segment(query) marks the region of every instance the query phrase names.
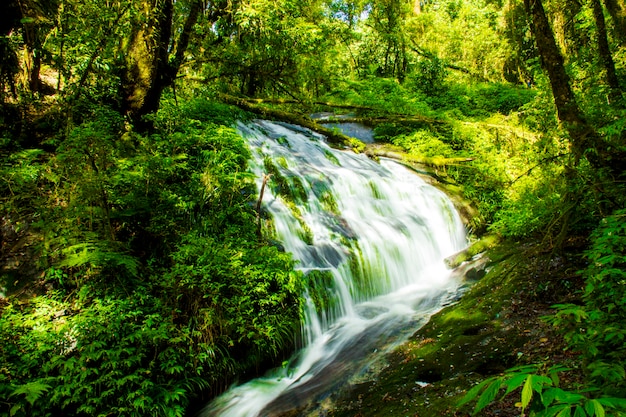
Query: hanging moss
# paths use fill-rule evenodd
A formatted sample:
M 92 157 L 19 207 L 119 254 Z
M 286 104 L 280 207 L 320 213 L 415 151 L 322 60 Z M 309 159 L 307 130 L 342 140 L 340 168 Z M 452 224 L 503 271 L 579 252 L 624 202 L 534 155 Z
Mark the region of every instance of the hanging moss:
M 341 166 L 341 164 L 337 157 L 330 151 L 329 150 L 325 150 L 324 152 L 327 159 L 337 166 Z
M 307 244 L 309 245 L 313 245 L 314 241 L 314 237 L 313 233 L 308 225 L 304 221 L 301 217 L 298 219 L 302 228 L 300 232 L 298 234 L 301 239 Z
M 308 200 L 308 194 L 306 189 L 301 179 L 297 175 L 289 178 L 291 185 L 290 189 L 291 193 L 296 201 L 300 203 L 306 203 Z
M 383 197 L 377 185 L 372 181 L 370 181 L 369 184 L 369 186 L 371 190 L 374 197 L 374 198 L 378 199 L 382 199 Z
M 316 312 L 319 314 L 326 313 L 327 316 L 338 307 L 339 301 L 338 293 L 335 287 L 333 274 L 327 270 L 311 270 L 306 276 L 306 284 L 311 298 L 315 306 Z
M 312 182 L 312 190 L 318 199 L 324 210 L 328 212 L 338 216 L 341 214 L 339 210 L 337 202 L 328 183 L 321 181 Z
M 276 142 L 280 144 L 281 145 L 285 146 L 290 149 L 291 149 L 291 145 L 286 136 L 283 136 L 276 138 Z
M 367 262 L 357 241 L 353 241 L 351 255 L 349 259 L 349 263 L 353 278 L 354 286 L 353 290 L 354 292 L 353 296 L 359 299 L 370 298 L 379 294 L 379 288 L 384 284 L 385 274 L 374 264 Z
M 289 209 L 294 217 L 300 225 L 301 229 L 297 233 L 301 240 L 305 242 L 306 244 L 311 245 L 313 244 L 314 236 L 312 231 L 308 225 L 305 221 L 299 208 L 293 201 L 285 201 L 285 204 Z
M 296 176 L 286 176 L 282 174 L 272 159 L 268 155 L 264 159 L 264 167 L 266 171 L 270 176 L 269 184 L 275 194 L 281 196 L 285 201 L 297 203 L 306 203 L 308 200 L 308 194 L 306 189 L 300 178 Z M 276 162 L 282 166 L 286 165 L 286 161 L 279 159 Z

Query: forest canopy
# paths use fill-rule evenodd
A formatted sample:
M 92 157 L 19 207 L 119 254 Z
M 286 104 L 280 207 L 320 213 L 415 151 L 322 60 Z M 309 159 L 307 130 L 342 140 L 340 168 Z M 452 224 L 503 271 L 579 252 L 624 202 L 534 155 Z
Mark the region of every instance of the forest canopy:
M 584 399 L 623 395 L 626 385 L 625 187 L 626 147 L 626 5 L 623 0 L 216 0 L 4 0 L 0 6 L 0 206 L 3 212 L 0 227 L 0 415 L 182 415 L 225 389 L 235 378 L 247 379 L 284 360 L 298 342 L 304 277 L 288 254 L 259 226 L 258 197 L 248 166 L 250 151 L 234 127 L 257 114 L 303 121 L 323 129 L 307 116 L 319 111 L 345 114 L 371 126 L 381 148 L 427 167 L 440 181 L 458 189 L 476 209 L 468 224 L 476 238 L 488 232 L 501 238 L 530 243 L 544 251 L 575 250 L 588 261 L 576 303 L 558 307 L 552 320 L 579 355 L 584 377 Z

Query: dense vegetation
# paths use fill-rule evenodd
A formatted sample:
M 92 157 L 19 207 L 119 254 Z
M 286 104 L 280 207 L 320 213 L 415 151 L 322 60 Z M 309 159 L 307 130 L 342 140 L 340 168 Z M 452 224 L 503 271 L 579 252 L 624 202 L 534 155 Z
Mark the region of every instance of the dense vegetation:
M 467 399 L 480 395 L 478 412 L 504 388 L 508 394 L 522 387 L 521 408 L 537 415 L 604 415 L 623 407 L 626 378 L 625 190 L 626 116 L 623 88 L 626 76 L 626 6 L 622 0 L 536 0 L 346 1 L 340 0 L 270 1 L 135 0 L 131 1 L 9 0 L 0 5 L 0 151 L 1 261 L 0 280 L 0 415 L 182 415 L 238 378 L 247 378 L 282 360 L 294 345 L 301 317 L 300 294 L 305 281 L 290 257 L 258 233 L 257 193 L 246 167 L 250 151 L 233 126 L 250 114 L 221 103 L 246 103 L 246 110 L 297 117 L 317 111 L 348 112 L 374 127 L 377 140 L 388 152 L 402 152 L 407 160 L 427 165 L 446 185 L 458 188 L 479 210 L 470 225 L 476 236 L 488 233 L 513 241 L 523 241 L 555 255 L 573 247 L 588 263 L 580 272 L 583 286 L 568 288 L 574 302 L 557 306 L 548 320 L 560 330 L 577 356 L 583 379 L 562 389 L 551 375 L 538 372 L 558 363 L 515 371 L 480 384 Z M 533 394 L 544 396 L 529 408 Z

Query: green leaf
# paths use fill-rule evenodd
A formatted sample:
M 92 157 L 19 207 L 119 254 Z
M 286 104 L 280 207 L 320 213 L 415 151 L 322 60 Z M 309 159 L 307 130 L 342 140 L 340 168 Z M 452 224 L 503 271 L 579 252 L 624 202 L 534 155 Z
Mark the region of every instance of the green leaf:
M 16 415 L 21 409 L 22 408 L 22 404 L 17 404 L 10 408 L 10 414 L 8 414 L 12 417 Z
M 509 394 L 513 391 L 521 386 L 527 378 L 529 374 L 517 374 L 512 377 L 506 381 L 505 382 L 506 387 L 507 387 L 506 391 L 504 395 L 505 396 Z
M 617 408 L 626 410 L 626 400 L 625 398 L 603 397 L 605 398 L 600 398 L 595 401 L 599 402 L 602 405 L 612 408 Z
M 582 406 L 576 406 L 574 414 L 574 417 L 587 417 L 587 415 Z
M 22 385 L 15 389 L 10 395 L 10 397 L 17 395 L 24 394 L 26 399 L 32 407 L 34 403 L 43 393 L 48 391 L 51 387 L 50 385 L 36 381 L 34 381 Z
M 571 406 L 567 405 L 558 413 L 556 417 L 570 417 L 571 415 Z
M 477 385 L 471 388 L 458 403 L 457 406 L 460 407 L 472 401 L 485 386 L 493 381 L 493 378 L 489 378 L 481 382 Z
M 553 365 L 548 371 L 548 375 L 551 379 L 554 386 L 557 387 L 560 385 L 560 380 L 558 374 L 560 372 L 564 372 L 569 370 L 569 368 L 559 365 Z
M 473 414 L 476 414 L 492 402 L 493 402 L 501 386 L 501 380 L 498 378 L 491 383 L 480 396 L 474 410 Z
M 535 417 L 569 417 L 571 414 L 571 410 L 570 412 L 571 406 L 568 404 L 560 404 L 548 408 L 544 410 L 537 413 Z
M 557 388 L 552 388 L 554 389 L 548 389 L 543 392 L 541 397 L 544 407 L 548 407 L 554 400 L 556 398 L 559 396 L 561 390 Z
M 533 392 L 533 375 L 528 375 L 526 381 L 522 390 L 521 401 L 522 405 L 522 409 L 525 409 L 529 404 L 532 398 Z
M 592 399 L 585 404 L 585 410 L 589 416 L 594 416 L 603 417 L 605 416 L 605 412 L 604 408 L 597 399 Z

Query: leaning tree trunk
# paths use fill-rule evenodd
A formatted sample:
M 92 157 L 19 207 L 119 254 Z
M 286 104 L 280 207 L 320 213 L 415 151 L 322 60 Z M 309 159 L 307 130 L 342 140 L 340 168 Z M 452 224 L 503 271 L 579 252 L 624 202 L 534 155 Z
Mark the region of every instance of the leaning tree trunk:
M 604 4 L 611 17 L 615 29 L 613 33 L 614 33 L 616 39 L 619 43 L 622 46 L 626 45 L 626 7 L 622 4 L 618 3 L 618 0 L 604 0 Z
M 615 66 L 610 50 L 606 29 L 606 26 L 602 6 L 599 0 L 591 0 L 594 18 L 597 29 L 597 35 L 598 51 L 601 63 L 605 72 L 605 78 L 609 88 L 609 101 L 613 104 L 622 105 L 622 95 L 618 77 L 616 73 Z
M 574 155 L 577 160 L 584 156 L 594 165 L 599 165 L 596 152 L 586 152 L 598 145 L 598 136 L 594 129 L 586 122 L 579 108 L 570 84 L 570 79 L 565 70 L 564 61 L 556 42 L 541 0 L 523 0 L 528 14 L 531 18 L 531 25 L 543 67 L 548 74 L 559 119 L 563 126 L 569 133 L 571 147 Z

